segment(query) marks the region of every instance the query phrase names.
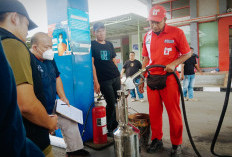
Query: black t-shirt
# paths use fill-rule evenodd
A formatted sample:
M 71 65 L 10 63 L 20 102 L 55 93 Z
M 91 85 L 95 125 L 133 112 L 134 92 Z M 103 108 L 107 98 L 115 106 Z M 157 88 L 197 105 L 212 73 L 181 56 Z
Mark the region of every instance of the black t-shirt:
M 195 64 L 197 64 L 196 60 L 196 56 L 192 56 L 182 64 L 184 64 L 184 75 L 191 75 L 195 74 L 194 70 L 195 66 Z
M 94 41 L 91 42 L 92 57 L 94 58 L 94 63 L 96 70 L 99 83 L 100 82 L 110 80 L 112 79 L 120 76 L 119 70 L 118 69 L 114 63 L 112 59 L 116 57 L 116 53 L 115 53 L 113 45 L 111 42 L 107 41 L 106 42 L 105 44 L 101 44 L 94 40 Z
M 139 69 L 143 68 L 142 67 L 142 63 L 141 65 L 140 61 L 136 60 L 132 61 L 131 60 L 127 60 L 123 66 L 124 70 L 125 68 L 126 77 L 132 76 L 134 74 L 139 71 Z

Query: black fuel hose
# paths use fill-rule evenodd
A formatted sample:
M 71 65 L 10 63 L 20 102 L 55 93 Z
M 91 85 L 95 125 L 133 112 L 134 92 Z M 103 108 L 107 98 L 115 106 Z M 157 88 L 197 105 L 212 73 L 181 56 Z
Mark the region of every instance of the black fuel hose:
M 191 133 L 189 127 L 187 117 L 185 106 L 184 98 L 182 90 L 181 84 L 178 77 L 174 71 L 173 73 L 174 75 L 178 85 L 181 97 L 182 106 L 182 110 L 185 124 L 188 136 L 193 149 L 194 149 L 194 151 L 198 157 L 202 157 L 201 156 L 195 145 L 194 141 L 193 141 Z M 166 66 L 162 65 L 151 65 L 147 67 L 146 66 L 146 70 L 147 70 L 151 68 L 159 67 L 162 68 L 166 68 Z
M 224 102 L 224 104 L 221 114 L 218 124 L 214 137 L 211 144 L 211 153 L 216 156 L 223 157 L 232 157 L 232 156 L 226 155 L 220 155 L 216 154 L 214 150 L 217 139 L 220 132 L 221 127 L 224 119 L 228 104 L 229 100 L 231 85 L 232 69 L 232 52 L 231 50 L 230 57 L 230 62 L 229 69 L 228 80 L 227 85 L 226 94 Z
M 81 137 L 82 136 L 83 138 L 85 131 L 87 122 L 89 114 L 91 109 L 94 105 L 94 101 L 89 107 L 85 120 L 83 129 Z

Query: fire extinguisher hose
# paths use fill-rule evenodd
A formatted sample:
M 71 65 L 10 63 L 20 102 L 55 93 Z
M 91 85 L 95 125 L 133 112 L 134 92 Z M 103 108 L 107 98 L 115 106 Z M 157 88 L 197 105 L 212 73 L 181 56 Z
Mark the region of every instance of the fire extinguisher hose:
M 87 113 L 85 120 L 83 129 L 81 137 L 82 136 L 83 138 L 85 131 L 87 122 L 89 114 L 91 109 L 94 105 L 94 101 L 90 106 Z

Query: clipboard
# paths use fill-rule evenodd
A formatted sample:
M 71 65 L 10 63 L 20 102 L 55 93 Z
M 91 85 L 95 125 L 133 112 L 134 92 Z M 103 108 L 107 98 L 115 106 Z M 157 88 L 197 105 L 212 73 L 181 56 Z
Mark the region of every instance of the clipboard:
M 83 124 L 83 112 L 79 109 L 71 105 L 70 106 L 70 107 L 64 102 L 62 100 L 58 99 L 56 101 L 56 112 L 67 118 L 76 122 L 80 124 Z

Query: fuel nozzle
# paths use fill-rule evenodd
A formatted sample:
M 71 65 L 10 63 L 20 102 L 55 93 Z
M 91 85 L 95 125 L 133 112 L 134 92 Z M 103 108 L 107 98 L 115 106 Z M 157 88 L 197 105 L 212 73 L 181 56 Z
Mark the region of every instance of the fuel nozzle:
M 122 84 L 124 84 L 126 89 L 133 89 L 137 86 L 144 82 L 144 81 L 141 82 L 137 83 L 136 84 L 135 79 L 140 76 L 144 80 L 144 78 L 143 74 L 146 70 L 145 67 L 144 69 L 140 69 L 138 72 L 131 76 L 126 79 Z

